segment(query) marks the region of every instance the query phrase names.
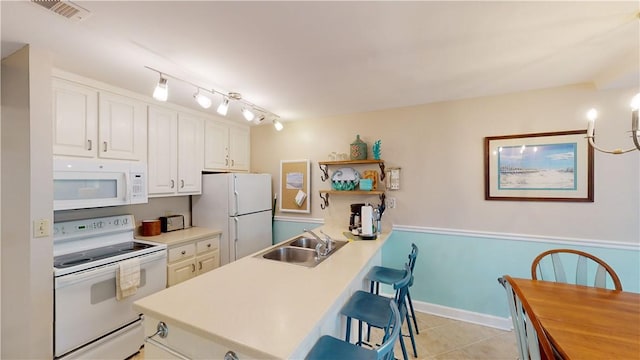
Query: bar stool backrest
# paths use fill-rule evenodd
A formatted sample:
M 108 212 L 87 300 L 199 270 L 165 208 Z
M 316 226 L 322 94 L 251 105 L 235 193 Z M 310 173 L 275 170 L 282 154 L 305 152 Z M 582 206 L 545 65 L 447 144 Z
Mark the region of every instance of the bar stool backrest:
M 383 343 L 375 350 L 377 354 L 377 360 L 394 360 L 394 343 L 398 340 L 401 328 L 402 318 L 399 311 L 398 306 L 395 301 L 389 301 L 390 306 L 391 316 L 390 315 L 389 326 L 385 329 L 387 329 L 383 339 Z

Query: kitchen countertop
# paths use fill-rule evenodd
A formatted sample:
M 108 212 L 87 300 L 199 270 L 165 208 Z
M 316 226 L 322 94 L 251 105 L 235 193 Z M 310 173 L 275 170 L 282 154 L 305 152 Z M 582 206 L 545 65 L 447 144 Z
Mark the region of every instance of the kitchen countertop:
M 182 230 L 178 230 L 161 234 L 156 236 L 149 236 L 135 235 L 136 240 L 137 239 L 160 243 L 170 246 L 179 244 L 185 242 L 207 238 L 220 234 L 221 234 L 221 231 L 202 227 L 190 227 Z
M 134 308 L 145 314 L 161 320 L 174 323 L 192 333 L 223 345 L 238 352 L 264 358 L 290 358 L 303 341 L 320 323 L 336 301 L 347 291 L 350 284 L 379 250 L 390 234 L 385 232 L 375 240 L 359 240 L 351 241 L 313 269 L 297 265 L 248 256 L 192 279 L 134 302 Z M 320 227 L 335 240 L 344 240 L 343 228 Z

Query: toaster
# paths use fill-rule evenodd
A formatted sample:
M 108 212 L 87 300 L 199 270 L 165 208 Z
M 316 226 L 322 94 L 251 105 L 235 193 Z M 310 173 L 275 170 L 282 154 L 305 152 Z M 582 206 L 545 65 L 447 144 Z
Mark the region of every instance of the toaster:
M 184 229 L 184 215 L 172 215 L 168 216 L 159 218 L 161 222 L 161 232 L 167 232 Z

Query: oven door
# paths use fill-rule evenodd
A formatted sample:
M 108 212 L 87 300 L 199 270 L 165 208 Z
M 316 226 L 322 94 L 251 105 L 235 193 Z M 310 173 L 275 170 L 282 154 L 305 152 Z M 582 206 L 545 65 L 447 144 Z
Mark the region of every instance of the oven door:
M 135 294 L 121 300 L 116 300 L 116 272 L 119 267 L 118 263 L 112 263 L 103 266 L 58 277 L 54 280 L 54 350 L 56 358 L 106 335 L 139 318 L 139 314 L 134 311 L 132 305 L 134 301 L 165 288 L 166 280 L 166 251 L 159 251 L 153 253 L 140 256 L 140 286 Z M 145 341 L 140 337 L 140 346 Z

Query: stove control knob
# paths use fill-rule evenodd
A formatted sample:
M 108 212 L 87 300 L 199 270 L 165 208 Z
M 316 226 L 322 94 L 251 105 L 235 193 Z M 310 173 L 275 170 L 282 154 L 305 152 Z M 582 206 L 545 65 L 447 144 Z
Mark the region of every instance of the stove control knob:
M 104 222 L 102 221 L 98 221 L 100 222 L 95 223 L 95 227 L 99 229 L 103 228 L 104 224 Z
M 117 225 L 115 226 L 119 225 L 120 220 L 119 219 L 115 219 L 114 221 L 114 225 Z
M 128 218 L 126 217 L 122 219 L 122 221 L 123 225 L 127 225 L 128 223 Z

